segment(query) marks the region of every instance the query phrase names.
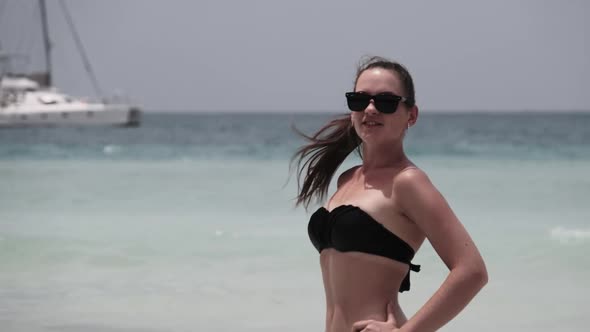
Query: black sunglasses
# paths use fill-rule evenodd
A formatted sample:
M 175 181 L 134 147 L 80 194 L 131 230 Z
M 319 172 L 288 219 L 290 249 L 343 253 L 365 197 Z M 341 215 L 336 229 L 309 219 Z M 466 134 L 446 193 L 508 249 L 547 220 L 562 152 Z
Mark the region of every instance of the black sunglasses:
M 393 93 L 382 93 L 375 95 L 371 95 L 361 92 L 346 92 L 346 97 L 348 106 L 351 111 L 358 112 L 364 111 L 369 105 L 371 100 L 373 100 L 375 107 L 379 112 L 389 114 L 394 113 L 397 109 L 399 102 L 403 102 L 410 107 L 412 103 L 410 99 L 392 94 Z

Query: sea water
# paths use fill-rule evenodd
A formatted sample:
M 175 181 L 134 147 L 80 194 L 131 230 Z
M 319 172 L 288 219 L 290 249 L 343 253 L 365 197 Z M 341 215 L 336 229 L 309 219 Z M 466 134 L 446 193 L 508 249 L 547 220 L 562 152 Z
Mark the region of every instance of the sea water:
M 0 130 L 0 331 L 321 331 L 324 327 L 325 306 L 318 256 L 307 236 L 307 221 L 316 204 L 308 210 L 293 205 L 297 190 L 296 172 L 289 169 L 290 158 L 303 141 L 290 126 L 311 134 L 335 114 L 146 114 L 140 128 L 24 128 Z M 590 324 L 590 134 L 590 114 L 504 113 L 473 114 L 425 113 L 409 131 L 405 143 L 407 153 L 416 164 L 426 171 L 472 236 L 487 263 L 490 281 L 477 297 L 442 331 L 587 331 Z M 421 273 L 412 273 L 412 290 L 401 294 L 400 303 L 409 317 L 420 308 L 443 281 L 449 271 L 427 242 L 413 261 L 423 267 Z M 360 158 L 351 154 L 340 170 L 358 163 Z

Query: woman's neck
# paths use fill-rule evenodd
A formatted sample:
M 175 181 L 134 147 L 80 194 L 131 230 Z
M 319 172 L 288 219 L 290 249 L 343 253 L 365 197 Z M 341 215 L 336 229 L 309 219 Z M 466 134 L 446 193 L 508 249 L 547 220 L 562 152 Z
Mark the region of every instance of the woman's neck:
M 363 143 L 362 150 L 362 155 L 363 163 L 362 165 L 363 171 L 369 171 L 373 169 L 388 168 L 397 166 L 406 163 L 408 159 L 404 152 L 402 143 L 392 147 L 391 145 L 383 146 L 385 145 L 377 146 L 368 146 Z

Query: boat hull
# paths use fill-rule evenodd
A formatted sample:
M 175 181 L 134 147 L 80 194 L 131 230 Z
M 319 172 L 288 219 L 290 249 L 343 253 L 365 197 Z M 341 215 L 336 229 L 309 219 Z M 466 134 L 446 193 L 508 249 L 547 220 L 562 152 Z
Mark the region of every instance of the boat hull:
M 140 109 L 126 105 L 108 105 L 98 104 L 96 105 L 86 105 L 83 107 L 64 107 L 52 109 L 45 106 L 43 110 L 37 109 L 30 109 L 8 108 L 0 110 L 0 127 L 44 127 L 67 126 L 103 126 L 107 125 L 129 127 L 138 127 L 141 121 L 141 113 Z

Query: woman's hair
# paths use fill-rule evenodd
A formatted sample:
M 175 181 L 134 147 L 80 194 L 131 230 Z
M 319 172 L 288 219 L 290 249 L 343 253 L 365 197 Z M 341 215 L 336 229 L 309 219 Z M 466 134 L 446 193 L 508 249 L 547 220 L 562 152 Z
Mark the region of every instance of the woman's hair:
M 392 61 L 382 57 L 377 56 L 373 56 L 362 60 L 358 67 L 354 83 L 355 90 L 360 75 L 366 70 L 374 68 L 381 68 L 392 71 L 398 78 L 401 82 L 405 95 L 404 95 L 407 99 L 406 105 L 411 108 L 415 103 L 415 92 L 413 80 L 408 70 L 404 66 L 397 62 Z
M 294 128 L 295 131 L 309 142 L 297 150 L 290 162 L 297 160 L 297 171 L 298 194 L 295 206 L 302 204 L 307 208 L 315 195 L 317 201 L 323 201 L 327 194 L 331 180 L 336 171 L 350 153 L 356 149 L 360 156 L 361 141 L 352 124 L 348 113 L 331 121 L 319 129 L 313 136 L 309 136 Z M 399 63 L 377 56 L 371 56 L 361 60 L 358 66 L 354 83 L 355 91 L 358 79 L 365 70 L 376 68 L 382 68 L 394 72 L 401 81 L 407 100 L 406 105 L 410 107 L 414 106 L 415 94 L 413 80 L 407 69 Z

